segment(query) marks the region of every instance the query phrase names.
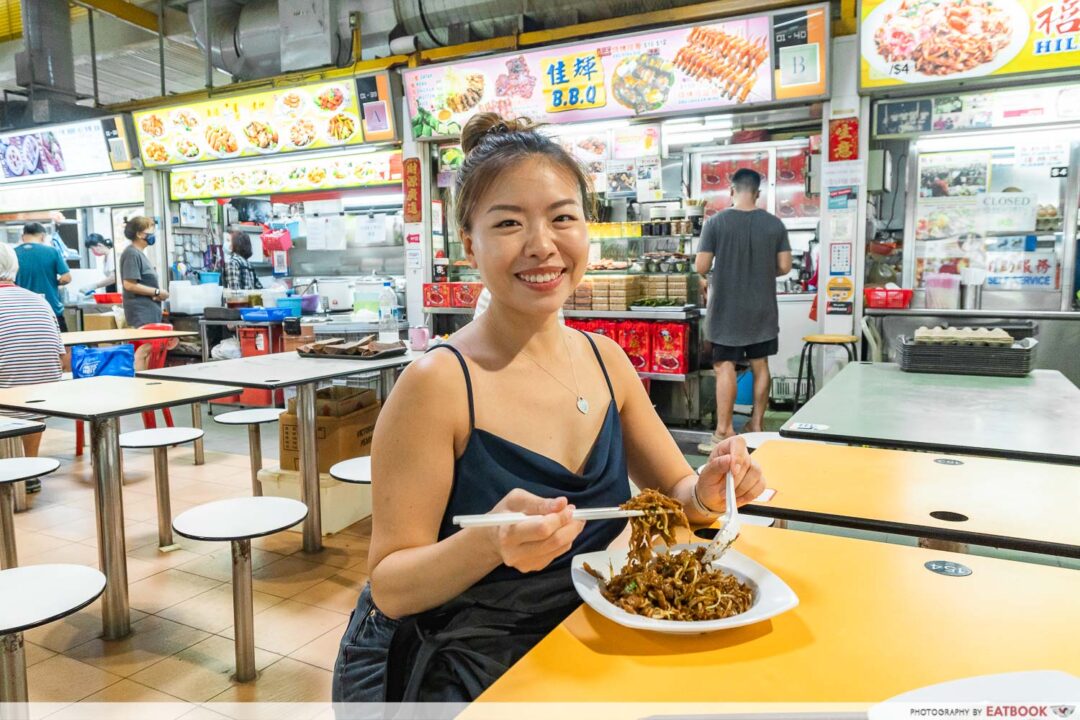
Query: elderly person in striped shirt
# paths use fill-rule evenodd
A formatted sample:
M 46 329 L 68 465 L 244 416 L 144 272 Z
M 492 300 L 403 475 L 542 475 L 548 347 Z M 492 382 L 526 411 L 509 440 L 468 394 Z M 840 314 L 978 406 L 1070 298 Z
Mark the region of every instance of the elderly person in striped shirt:
M 54 311 L 43 296 L 15 285 L 14 281 L 19 270 L 18 257 L 10 245 L 0 242 L 0 389 L 19 385 L 57 381 L 61 379 L 61 357 L 64 351 Z M 42 433 L 22 436 L 25 455 L 30 458 L 37 456 Z M 40 487 L 40 481 L 27 481 L 27 492 L 36 492 Z M 20 417 L 32 417 L 28 415 L 7 411 L 6 415 Z

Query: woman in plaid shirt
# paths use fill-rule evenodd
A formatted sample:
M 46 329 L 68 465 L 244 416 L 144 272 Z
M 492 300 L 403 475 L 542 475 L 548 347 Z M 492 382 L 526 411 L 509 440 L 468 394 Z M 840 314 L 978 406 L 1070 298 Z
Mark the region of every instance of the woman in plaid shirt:
M 230 290 L 240 290 L 261 289 L 262 287 L 249 262 L 252 252 L 251 243 L 246 233 L 234 230 L 230 235 L 231 255 L 224 269 L 224 277 L 225 287 Z

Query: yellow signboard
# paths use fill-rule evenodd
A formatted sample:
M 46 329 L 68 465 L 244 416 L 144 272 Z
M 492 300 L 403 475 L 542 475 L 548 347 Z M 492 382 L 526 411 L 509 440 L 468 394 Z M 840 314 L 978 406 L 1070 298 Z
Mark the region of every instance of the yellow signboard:
M 174 200 L 190 200 L 287 193 L 315 192 L 329 190 L 390 185 L 400 185 L 402 181 L 402 165 L 401 150 L 375 153 L 318 155 L 303 158 L 276 158 L 263 161 L 248 161 L 204 168 L 183 168 L 170 171 L 170 197 Z
M 288 88 L 208 101 L 190 105 L 137 112 L 133 116 L 140 153 L 147 167 L 181 164 L 359 144 L 365 142 L 354 80 L 346 79 L 339 82 Z
M 861 48 L 861 86 L 866 89 L 881 88 L 1005 76 L 1021 73 L 1046 72 L 1080 69 L 1080 3 L 1075 0 L 863 0 L 861 7 L 860 42 Z
M 559 57 L 542 59 L 541 64 L 543 75 L 543 90 L 546 100 L 546 111 L 553 113 L 602 107 L 606 104 L 603 67 L 598 53 L 594 50 Z
M 826 292 L 829 300 L 836 302 L 847 302 L 852 300 L 854 295 L 854 285 L 852 279 L 846 276 L 837 276 L 829 279 L 826 288 Z

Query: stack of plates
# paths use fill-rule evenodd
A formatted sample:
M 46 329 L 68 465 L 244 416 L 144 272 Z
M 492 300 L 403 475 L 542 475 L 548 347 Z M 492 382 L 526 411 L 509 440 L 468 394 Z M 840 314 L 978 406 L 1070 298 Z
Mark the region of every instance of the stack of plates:
M 911 337 L 903 337 L 899 346 L 899 364 L 901 370 L 910 372 L 1021 377 L 1028 375 L 1034 367 L 1035 351 L 1038 341 L 1033 338 L 1027 338 L 1007 347 L 955 345 L 932 345 L 916 344 Z

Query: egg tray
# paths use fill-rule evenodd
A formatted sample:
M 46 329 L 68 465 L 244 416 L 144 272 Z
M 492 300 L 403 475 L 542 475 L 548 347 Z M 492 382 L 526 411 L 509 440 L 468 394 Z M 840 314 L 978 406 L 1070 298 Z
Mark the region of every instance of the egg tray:
M 918 344 L 910 337 L 901 337 L 898 345 L 900 370 L 907 372 L 990 376 L 1023 377 L 1029 374 L 1035 365 L 1035 358 L 1038 341 L 1033 338 L 1028 338 L 1015 343 L 1010 347 L 963 345 L 936 345 Z

